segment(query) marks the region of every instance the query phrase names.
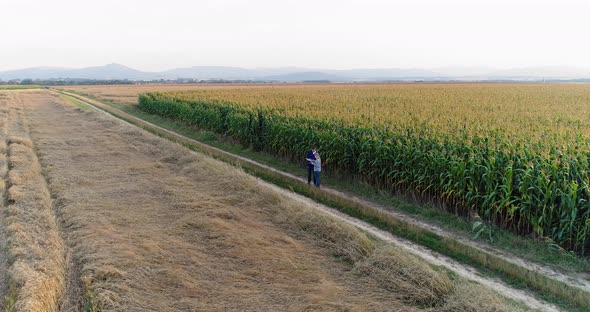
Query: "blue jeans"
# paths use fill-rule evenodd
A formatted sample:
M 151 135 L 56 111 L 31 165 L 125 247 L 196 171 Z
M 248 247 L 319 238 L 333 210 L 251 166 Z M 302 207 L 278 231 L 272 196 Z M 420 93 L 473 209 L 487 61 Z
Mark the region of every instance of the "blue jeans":
M 314 179 L 315 184 L 319 189 L 320 185 L 320 176 L 321 172 L 319 171 L 314 171 Z
M 314 166 L 308 164 L 308 183 L 309 185 L 312 179 L 312 175 L 313 176 L 314 186 L 316 183 L 316 179 L 314 174 Z

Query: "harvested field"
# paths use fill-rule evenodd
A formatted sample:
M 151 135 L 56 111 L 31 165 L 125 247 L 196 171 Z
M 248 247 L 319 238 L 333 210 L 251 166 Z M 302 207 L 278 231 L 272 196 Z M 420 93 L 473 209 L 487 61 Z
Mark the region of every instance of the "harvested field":
M 3 229 L 7 238 L 5 242 L 9 264 L 7 274 L 7 279 L 3 279 L 8 289 L 4 288 L 5 310 L 30 311 L 56 311 L 64 291 L 66 260 L 66 254 L 63 241 L 59 233 L 57 221 L 52 208 L 52 201 L 29 135 L 29 129 L 24 110 L 24 99 L 13 92 L 2 108 L 2 117 L 4 121 L 1 140 L 3 156 L 7 161 L 2 166 L 5 189 Z
M 84 94 L 91 95 L 99 99 L 113 101 L 124 104 L 137 104 L 139 94 L 150 92 L 186 91 L 191 90 L 222 89 L 234 88 L 238 87 L 257 88 L 263 87 L 265 85 L 258 85 L 254 86 L 250 85 L 244 85 L 242 86 L 234 84 L 221 84 L 217 85 L 213 84 L 184 84 L 180 85 L 176 84 L 150 84 L 146 85 L 106 85 L 69 86 L 61 88 L 60 89 L 68 90 Z
M 28 125 L 31 140 L 12 138 L 9 145 L 26 146 L 32 153 L 30 160 L 38 158 L 41 166 L 35 173 L 46 178 L 49 198 L 49 215 L 59 223 L 42 231 L 56 231 L 64 246 L 43 243 L 49 251 L 33 258 L 43 262 L 54 250 L 61 260 L 61 268 L 45 268 L 47 276 L 61 276 L 58 305 L 46 304 L 41 310 L 79 311 L 85 307 L 109 311 L 408 311 L 424 308 L 435 311 L 508 311 L 516 309 L 493 292 L 450 276 L 444 270 L 432 267 L 413 256 L 403 253 L 358 229 L 277 192 L 237 169 L 141 131 L 120 121 L 92 110 L 83 110 L 46 91 L 11 92 L 11 101 L 22 103 L 23 122 Z M 40 225 L 27 219 L 15 219 L 13 223 L 26 230 L 39 230 Z M 16 283 L 16 309 L 22 311 L 21 298 L 26 293 L 22 283 Z M 25 192 L 23 198 L 43 203 L 47 199 L 33 196 L 37 191 Z M 36 274 L 22 276 L 21 282 L 35 279 Z M 38 233 L 34 236 L 49 240 L 54 236 Z M 23 257 L 35 251 L 22 250 Z
M 8 96 L 6 94 L 0 93 L 0 168 L 0 192 L 2 195 L 2 209 L 5 209 L 5 197 L 6 187 L 5 180 L 8 170 L 8 160 L 6 152 L 7 148 L 5 141 L 7 130 L 8 109 L 6 108 L 8 104 L 9 100 Z M 0 297 L 5 298 L 7 297 L 8 288 L 7 277 L 7 259 L 6 255 L 3 251 L 7 249 L 7 242 L 5 230 L 5 226 L 0 226 Z M 0 224 L 4 225 L 6 221 L 3 212 L 0 216 Z M 6 311 L 4 302 L 0 302 L 0 308 Z

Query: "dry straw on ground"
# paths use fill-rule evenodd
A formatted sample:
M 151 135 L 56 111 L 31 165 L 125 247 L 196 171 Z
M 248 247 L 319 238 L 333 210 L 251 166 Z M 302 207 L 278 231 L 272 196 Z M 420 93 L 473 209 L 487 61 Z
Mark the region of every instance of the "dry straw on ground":
M 0 205 L 4 211 L 5 207 L 5 201 L 6 185 L 5 181 L 8 170 L 7 148 L 5 138 L 6 138 L 8 109 L 6 108 L 8 104 L 8 96 L 0 92 L 0 194 L 1 198 Z M 0 212 L 0 298 L 9 298 L 8 294 L 7 275 L 7 259 L 5 251 L 7 250 L 7 242 L 5 228 L 4 214 Z M 4 301 L 0 301 L 0 309 L 8 310 L 12 308 L 11 302 L 5 303 Z
M 395 248 L 389 247 L 385 247 L 377 250 L 366 259 L 355 266 L 355 268 L 360 274 L 364 274 L 370 276 L 375 279 L 384 287 L 390 291 L 400 295 L 401 299 L 407 302 L 421 305 L 432 306 L 440 305 L 448 295 L 452 294 L 454 285 L 445 273 L 438 272 L 434 270 L 426 264 L 415 257 Z
M 8 112 L 6 118 L 6 136 L 2 138 L 7 146 L 8 166 L 5 215 L 3 220 L 7 238 L 7 251 L 10 265 L 8 269 L 8 282 L 11 286 L 5 302 L 5 309 L 19 311 L 57 311 L 60 298 L 63 293 L 65 268 L 64 246 L 52 208 L 51 198 L 31 141 L 28 137 L 28 127 L 22 109 L 23 102 L 16 95 L 13 100 L 8 102 Z

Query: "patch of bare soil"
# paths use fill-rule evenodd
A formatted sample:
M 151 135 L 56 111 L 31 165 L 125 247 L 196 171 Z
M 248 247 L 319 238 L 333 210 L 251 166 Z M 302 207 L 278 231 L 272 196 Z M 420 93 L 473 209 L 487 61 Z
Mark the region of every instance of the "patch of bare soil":
M 284 199 L 259 186 L 253 178 L 223 163 L 190 153 L 181 147 L 147 134 L 99 113 L 81 110 L 63 103 L 53 95 L 44 91 L 24 93 L 32 137 L 52 194 L 56 211 L 62 225 L 62 235 L 74 251 L 74 257 L 80 268 L 77 278 L 86 284 L 82 294 L 90 303 L 106 310 L 127 311 L 382 311 L 411 311 L 415 309 L 411 302 L 381 286 L 375 279 L 360 275 L 352 270 L 347 258 L 348 250 L 338 262 L 326 240 L 319 242 L 313 236 L 282 228 L 285 221 L 275 223 L 277 208 L 287 205 Z

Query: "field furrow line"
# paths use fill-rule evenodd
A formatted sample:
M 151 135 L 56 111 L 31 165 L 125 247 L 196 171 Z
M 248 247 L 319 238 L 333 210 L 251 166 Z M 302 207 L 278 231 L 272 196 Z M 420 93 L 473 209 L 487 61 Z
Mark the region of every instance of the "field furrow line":
M 2 196 L 0 203 L 3 211 L 6 207 L 6 183 L 8 168 L 7 147 L 6 143 L 7 135 L 7 123 L 8 107 L 7 109 L 9 95 L 5 92 L 1 92 L 0 95 L 0 193 Z M 4 214 L 0 212 L 0 298 L 6 298 L 7 300 L 0 301 L 0 307 L 4 310 L 9 310 L 11 306 L 10 297 L 8 293 L 7 262 L 7 257 L 6 253 L 7 243 L 5 228 L 6 224 L 4 218 Z
M 18 93 L 13 93 L 5 111 L 6 118 L 5 131 L 2 143 L 6 145 L 7 167 L 6 182 L 4 223 L 7 241 L 7 255 L 10 260 L 7 272 L 10 289 L 5 301 L 7 311 L 59 311 L 65 289 L 67 260 L 66 246 L 60 234 L 58 222 L 53 210 L 52 201 L 39 161 L 29 134 L 29 130 L 24 108 L 23 97 Z

